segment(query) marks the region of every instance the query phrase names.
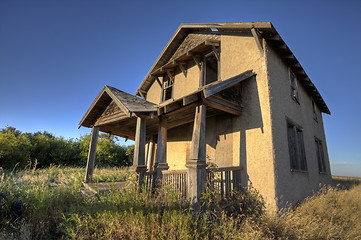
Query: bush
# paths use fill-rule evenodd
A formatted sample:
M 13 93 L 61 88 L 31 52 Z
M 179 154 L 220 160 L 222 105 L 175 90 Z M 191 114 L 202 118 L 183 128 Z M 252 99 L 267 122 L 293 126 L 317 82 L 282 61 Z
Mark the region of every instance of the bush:
M 26 133 L 21 132 L 12 127 L 6 127 L 0 131 L 0 167 L 7 169 L 11 169 L 18 165 L 21 168 L 36 163 L 39 168 L 48 167 L 53 164 L 57 165 L 78 166 L 85 167 L 89 148 L 90 138 L 89 134 L 81 136 L 77 140 L 71 139 L 67 140 L 62 137 L 56 137 L 50 133 L 46 132 Z M 101 134 L 98 141 L 96 164 L 100 166 L 131 166 L 134 147 L 130 146 L 119 146 L 116 142 L 116 137 L 105 134 Z

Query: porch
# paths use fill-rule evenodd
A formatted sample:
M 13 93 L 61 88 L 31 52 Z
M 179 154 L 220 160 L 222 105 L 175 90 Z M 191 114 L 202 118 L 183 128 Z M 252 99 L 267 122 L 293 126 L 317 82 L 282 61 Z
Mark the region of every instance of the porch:
M 197 91 L 178 99 L 173 99 L 161 105 L 157 105 L 142 99 L 108 86 L 103 88 L 83 118 L 79 126 L 92 127 L 92 133 L 86 171 L 85 182 L 91 182 L 94 168 L 97 142 L 99 131 L 120 136 L 129 139 L 135 140 L 135 145 L 133 165 L 132 169 L 139 174 L 139 186 L 145 182 L 147 187 L 154 189 L 166 184 L 196 202 L 204 191 L 206 182 L 210 183 L 210 187 L 224 196 L 228 195 L 234 190 L 239 189 L 241 166 L 215 169 L 211 171 L 207 170 L 206 157 L 205 127 L 207 118 L 224 114 L 241 115 L 241 106 L 237 99 L 239 95 L 238 83 L 255 75 L 251 70 L 225 80 L 215 82 L 202 87 Z M 180 170 L 169 169 L 167 158 L 167 131 L 187 124 L 193 124 L 190 152 L 185 164 L 186 169 Z M 149 147 L 147 152 L 146 145 Z

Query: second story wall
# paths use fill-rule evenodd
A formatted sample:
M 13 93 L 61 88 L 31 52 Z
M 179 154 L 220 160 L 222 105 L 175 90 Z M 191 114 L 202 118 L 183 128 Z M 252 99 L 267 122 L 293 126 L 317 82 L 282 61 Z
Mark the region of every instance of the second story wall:
M 267 45 L 266 49 L 267 61 L 267 68 L 270 84 L 271 104 L 272 127 L 274 147 L 277 194 L 281 199 L 280 203 L 282 208 L 287 202 L 292 203 L 299 199 L 302 199 L 311 194 L 313 190 L 317 190 L 319 183 L 329 184 L 331 178 L 322 115 L 317 105 L 312 106 L 313 99 L 302 85 L 300 81 L 296 78 L 296 92 L 297 97 L 292 96 L 292 92 L 289 68 L 281 59 L 271 46 Z M 291 164 L 289 147 L 290 143 L 288 128 L 290 124 L 296 126 L 297 130 L 302 132 L 307 170 L 293 170 Z M 315 139 L 321 140 L 326 169 L 326 173 L 319 173 L 319 169 Z M 313 110 L 315 108 L 315 117 Z

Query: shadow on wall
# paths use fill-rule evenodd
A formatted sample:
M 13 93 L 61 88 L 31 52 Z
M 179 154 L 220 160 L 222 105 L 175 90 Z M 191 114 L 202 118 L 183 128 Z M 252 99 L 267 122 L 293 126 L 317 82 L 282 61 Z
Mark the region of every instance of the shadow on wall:
M 234 134 L 239 133 L 239 146 L 240 150 L 239 152 L 240 166 L 244 167 L 242 178 L 242 182 L 246 184 L 249 179 L 247 173 L 246 133 L 247 130 L 254 129 L 259 129 L 263 134 L 263 122 L 256 77 L 253 77 L 242 82 L 241 88 L 240 101 L 243 105 L 241 116 L 236 116 L 229 114 L 224 114 L 208 118 L 206 124 L 206 132 L 207 156 L 211 161 L 216 163 L 220 167 L 233 166 L 233 144 L 235 144 Z M 185 142 L 186 146 L 179 146 L 186 151 L 186 161 L 189 157 L 190 149 L 192 139 L 193 123 L 190 123 L 179 127 L 168 130 L 168 142 Z M 261 147 L 263 143 L 259 143 Z
M 247 156 L 246 145 L 247 147 L 246 131 L 252 129 L 258 129 L 263 135 L 263 127 L 264 127 L 258 89 L 256 77 L 247 80 L 242 83 L 241 101 L 243 106 L 242 113 L 240 117 L 234 119 L 233 128 L 233 132 L 240 132 L 240 150 L 239 152 L 240 166 L 243 166 L 243 170 L 241 176 L 241 181 L 243 185 L 247 185 L 249 180 L 247 168 Z M 257 143 L 262 147 L 262 142 Z

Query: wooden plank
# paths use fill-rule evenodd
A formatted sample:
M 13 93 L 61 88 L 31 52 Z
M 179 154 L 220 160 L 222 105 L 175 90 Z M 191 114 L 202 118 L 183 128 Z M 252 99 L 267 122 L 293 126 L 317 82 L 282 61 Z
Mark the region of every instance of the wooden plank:
M 174 102 L 165 106 L 164 109 L 164 113 L 168 113 L 175 110 L 181 108 L 182 106 L 182 102 L 180 101 L 176 101 L 178 102 Z
M 157 148 L 156 153 L 156 157 L 155 164 L 157 165 L 160 163 L 167 163 L 166 152 L 167 154 L 167 117 L 165 116 L 161 116 L 160 118 L 158 131 Z
M 220 60 L 220 56 L 218 51 L 215 46 L 212 45 L 212 50 L 218 62 L 219 65 Z
M 200 96 L 197 94 L 193 94 L 183 97 L 183 106 L 193 103 L 199 100 L 200 100 Z
M 155 78 L 160 87 L 162 88 L 162 84 L 161 81 L 160 81 L 158 76 L 155 76 Z
M 203 94 L 204 98 L 208 98 L 208 97 L 217 93 L 225 89 L 233 86 L 239 83 L 240 82 L 245 80 L 255 75 L 256 74 L 251 71 L 253 70 L 249 70 L 247 71 L 235 76 L 223 81 L 207 86 L 203 89 Z
M 87 183 L 92 182 L 92 179 L 94 168 L 96 153 L 97 144 L 98 140 L 99 132 L 99 128 L 97 127 L 93 127 L 91 135 L 91 139 L 89 149 L 87 162 L 86 169 L 85 182 Z
M 202 61 L 199 66 L 200 67 L 199 70 L 199 87 L 205 86 L 204 85 L 204 62 Z
M 206 159 L 206 148 L 205 135 L 206 113 L 206 106 L 204 105 L 198 105 L 195 110 L 195 114 L 193 130 L 191 147 L 190 154 L 190 160 L 204 161 L 205 163 Z
M 146 132 L 146 120 L 145 118 L 137 117 L 137 121 L 135 139 L 134 153 L 133 166 L 140 167 L 144 167 L 145 165 L 145 152 Z
M 251 32 L 256 42 L 258 48 L 260 52 L 260 56 L 263 57 L 264 53 L 264 51 L 262 45 L 262 38 L 261 40 L 255 28 L 253 26 L 251 29 Z
M 187 64 L 184 62 L 180 62 L 179 65 L 179 67 L 185 77 L 187 77 L 187 71 L 185 67 L 183 66 Z
M 122 112 L 118 113 L 107 117 L 105 118 L 99 118 L 94 124 L 94 126 L 99 126 L 107 124 L 112 123 L 123 120 L 129 118 L 129 117 Z
M 145 98 L 146 92 L 144 91 L 139 90 L 139 93 L 141 97 L 145 100 L 146 100 L 146 96 Z
M 235 115 L 240 115 L 241 113 L 241 106 L 238 105 L 236 108 L 234 104 L 230 105 L 228 100 L 226 103 L 226 100 L 222 101 L 219 100 L 215 98 L 209 98 L 203 100 L 204 104 L 205 104 L 210 107 L 221 110 L 222 111 Z

